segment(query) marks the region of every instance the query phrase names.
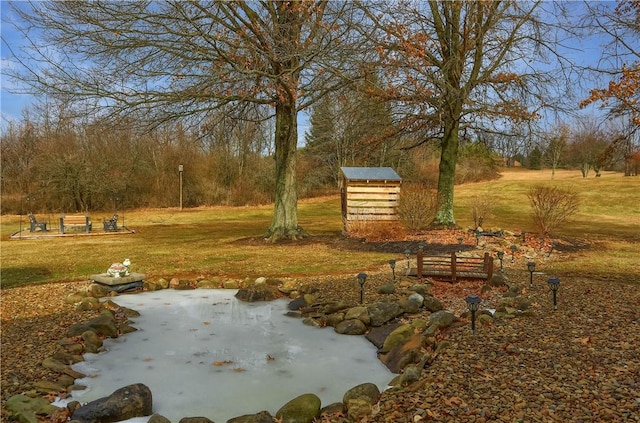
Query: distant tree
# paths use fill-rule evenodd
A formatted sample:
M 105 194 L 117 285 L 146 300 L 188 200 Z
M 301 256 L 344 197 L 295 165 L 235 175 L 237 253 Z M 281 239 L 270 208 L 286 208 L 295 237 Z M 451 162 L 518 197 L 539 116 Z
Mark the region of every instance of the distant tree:
M 539 147 L 535 146 L 529 153 L 527 160 L 528 168 L 533 169 L 541 169 L 542 167 L 543 154 Z
M 594 125 L 587 123 L 580 129 L 575 131 L 570 137 L 570 142 L 568 146 L 568 160 L 570 164 L 579 168 L 583 177 L 587 177 L 590 170 L 593 169 L 598 177 L 602 169 L 607 163 L 606 152 L 610 144 L 605 133 Z
M 567 148 L 570 129 L 567 124 L 561 124 L 556 127 L 551 134 L 549 134 L 544 150 L 543 157 L 544 161 L 552 169 L 552 179 L 555 175 L 555 170 L 560 165 Z
M 194 128 L 210 122 L 206 119 L 219 111 L 238 119 L 246 119 L 245 111 L 252 106 L 261 106 L 262 118 L 274 117 L 275 201 L 272 223 L 264 237 L 273 241 L 304 236 L 304 230 L 298 225 L 296 184 L 297 114 L 327 92 L 345 84 L 349 79 L 345 68 L 340 72 L 345 78 L 337 78 L 331 69 L 338 68 L 348 44 L 359 40 L 343 36 L 348 30 L 344 12 L 351 7 L 350 3 L 318 1 L 282 1 L 268 0 L 256 2 L 205 1 L 191 2 L 169 0 L 164 2 L 129 2 L 107 1 L 85 2 L 32 2 L 30 10 L 23 6 L 13 8 L 27 24 L 24 28 L 25 37 L 32 40 L 31 56 L 21 62 L 38 64 L 15 76 L 34 92 L 71 98 L 81 103 L 83 113 L 113 116 L 135 116 L 151 128 L 165 122 L 180 120 Z M 33 38 L 30 30 L 38 31 L 38 39 Z

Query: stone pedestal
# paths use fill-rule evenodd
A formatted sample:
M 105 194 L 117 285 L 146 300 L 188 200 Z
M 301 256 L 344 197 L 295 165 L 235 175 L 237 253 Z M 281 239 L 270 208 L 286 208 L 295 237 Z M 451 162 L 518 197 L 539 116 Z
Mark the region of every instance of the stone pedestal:
M 89 279 L 94 282 L 107 286 L 110 291 L 123 292 L 132 289 L 140 288 L 143 286 L 143 282 L 146 277 L 146 274 L 132 272 L 127 276 L 115 278 L 106 273 L 90 275 Z

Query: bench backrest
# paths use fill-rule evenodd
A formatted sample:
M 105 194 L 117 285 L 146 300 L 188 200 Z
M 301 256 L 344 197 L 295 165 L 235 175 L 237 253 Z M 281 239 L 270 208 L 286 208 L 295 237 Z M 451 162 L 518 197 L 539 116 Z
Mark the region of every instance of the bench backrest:
M 89 217 L 85 215 L 64 215 L 61 217 L 63 220 L 64 224 L 68 225 L 77 224 L 85 225 L 89 221 Z

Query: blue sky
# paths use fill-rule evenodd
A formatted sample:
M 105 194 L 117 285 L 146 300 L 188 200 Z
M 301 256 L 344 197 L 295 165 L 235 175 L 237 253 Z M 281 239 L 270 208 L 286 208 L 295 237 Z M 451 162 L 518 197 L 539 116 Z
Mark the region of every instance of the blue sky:
M 8 21 L 14 18 L 7 1 L 0 0 L 0 11 L 2 18 L 0 25 L 2 37 L 0 66 L 3 72 L 0 78 L 0 127 L 4 127 L 9 120 L 20 120 L 24 110 L 34 102 L 34 98 L 27 94 L 19 94 L 12 92 L 16 87 L 3 73 L 9 67 L 18 65 L 13 61 L 11 53 L 7 45 L 13 50 L 17 52 L 25 42 L 21 34 L 16 31 Z M 575 42 L 575 50 L 570 51 L 576 61 L 582 64 L 596 64 L 600 56 L 603 42 L 593 38 L 587 42 Z M 300 140 L 303 140 L 304 134 L 308 127 L 308 116 L 302 113 L 299 117 L 299 128 Z M 590 112 L 594 112 L 595 108 L 590 108 Z

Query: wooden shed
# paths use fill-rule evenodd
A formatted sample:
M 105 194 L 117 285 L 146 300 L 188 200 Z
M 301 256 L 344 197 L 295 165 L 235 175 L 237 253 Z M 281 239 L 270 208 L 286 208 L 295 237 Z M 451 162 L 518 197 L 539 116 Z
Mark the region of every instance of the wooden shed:
M 376 221 L 393 221 L 398 220 L 397 209 L 402 179 L 391 167 L 341 167 L 343 177 L 341 193 L 342 214 L 344 229 L 347 233 L 354 222 L 365 223 Z

